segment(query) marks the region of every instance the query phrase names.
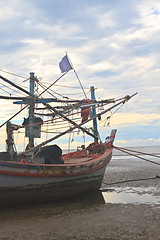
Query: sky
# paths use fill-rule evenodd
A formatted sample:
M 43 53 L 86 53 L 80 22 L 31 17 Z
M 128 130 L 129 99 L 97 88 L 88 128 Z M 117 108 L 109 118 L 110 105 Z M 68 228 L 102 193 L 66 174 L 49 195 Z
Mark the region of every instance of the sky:
M 124 147 L 131 146 L 160 146 L 160 106 L 159 102 L 160 88 L 160 0 L 97 0 L 0 0 L 0 75 L 1 75 L 21 86 L 28 87 L 28 82 L 23 79 L 29 77 L 29 72 L 35 72 L 36 76 L 43 81 L 44 84 L 51 83 L 57 79 L 61 74 L 59 67 L 59 63 L 67 51 L 69 56 L 89 99 L 90 95 L 89 89 L 91 85 L 96 87 L 96 99 L 120 98 L 137 92 L 139 93 L 113 115 L 110 121 L 110 126 L 101 124 L 99 130 L 103 140 L 109 134 L 112 129 L 117 128 L 117 133 L 115 145 Z M 79 94 L 84 98 L 82 91 L 78 88 L 79 84 L 75 76 L 74 71 L 70 70 L 64 78 L 59 80 L 59 85 L 74 86 L 70 94 Z M 1 100 L 1 104 L 0 115 L 1 115 L 0 124 L 1 124 L 22 107 L 13 105 L 11 101 Z M 0 128 L 0 142 L 1 146 L 5 146 L 5 127 Z M 2 84 L 4 82 L 0 80 L 0 95 L 10 96 L 8 92 Z M 55 90 L 66 94 L 67 89 L 59 86 L 55 86 Z M 58 144 L 64 145 L 64 140 L 58 140 Z M 15 74 L 14 76 L 3 71 Z M 76 145 L 79 141 L 74 139 Z M 11 121 L 16 123 L 16 122 L 16 118 Z M 18 120 L 22 119 L 22 113 Z

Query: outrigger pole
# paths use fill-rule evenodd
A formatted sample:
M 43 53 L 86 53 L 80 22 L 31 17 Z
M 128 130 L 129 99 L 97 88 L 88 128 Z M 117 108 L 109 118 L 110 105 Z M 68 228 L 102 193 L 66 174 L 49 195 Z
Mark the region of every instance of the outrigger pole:
M 102 112 L 97 114 L 91 118 L 84 122 L 76 126 L 72 127 L 61 133 L 56 136 L 53 137 L 49 139 L 44 142 L 43 142 L 35 147 L 23 152 L 19 153 L 18 156 L 20 156 L 28 153 L 31 152 L 36 151 L 34 150 L 39 149 L 43 146 L 64 135 L 83 125 L 87 123 L 95 118 L 96 118 L 100 115 L 102 115 L 116 107 L 121 104 L 123 104 L 137 94 L 137 92 L 130 96 L 128 94 L 123 100 L 111 107 L 107 109 L 102 111 Z
M 29 143 L 30 145 L 28 146 L 34 146 L 34 135 L 33 131 L 34 115 L 34 107 L 35 103 L 33 101 L 30 105 L 29 110 L 29 122 L 31 126 L 30 125 L 29 136 Z M 93 137 L 95 140 L 96 138 L 96 143 L 98 140 L 97 134 L 96 136 L 92 134 L 87 130 L 77 124 L 73 121 L 68 118 L 58 111 L 53 107 L 46 103 L 41 102 L 46 106 L 47 106 L 47 108 L 52 110 L 57 114 L 58 114 L 66 120 L 68 121 L 76 127 L 80 128 L 83 132 L 85 132 L 89 135 Z M 34 95 L 34 89 L 35 79 L 34 74 L 32 71 L 30 74 L 30 94 L 33 95 Z
M 53 107 L 46 103 L 42 103 L 46 106 L 48 107 L 46 108 L 53 110 L 54 112 L 62 117 L 73 125 L 77 128 L 81 129 L 82 131 L 87 133 L 87 134 L 91 136 L 95 139 L 96 139 L 96 143 L 98 140 L 98 139 L 97 135 L 95 135 L 91 133 L 87 130 L 76 123 L 70 119 L 60 112 L 58 111 Z
M 34 95 L 30 93 L 30 92 L 19 86 L 15 84 L 9 80 L 5 78 L 0 75 L 0 78 L 4 81 L 15 87 L 20 90 L 29 95 L 32 97 L 34 97 Z
M 34 87 L 33 80 L 30 88 L 30 92 L 21 87 L 17 85 L 16 84 L 0 75 L 0 78 L 4 81 L 8 83 L 14 87 L 30 96 L 22 97 L 18 97 L 4 96 L 0 96 L 0 99 L 19 100 L 22 100 L 20 101 L 12 102 L 15 104 L 28 104 L 15 114 L 9 119 L 1 125 L 0 124 L 0 128 L 3 126 L 12 119 L 25 109 L 29 106 L 27 105 L 32 105 L 32 106 L 36 103 L 44 103 L 53 102 L 57 102 L 64 103 L 62 102 L 69 103 L 77 103 L 82 104 L 83 100 L 63 100 L 51 98 L 39 98 L 39 96 L 40 96 L 52 86 L 62 77 L 67 73 L 67 72 L 60 77 L 52 84 L 47 88 L 38 96 L 35 97 L 33 90 Z M 100 101 L 92 100 L 92 103 L 113 103 L 115 102 L 114 99 L 108 99 L 106 100 Z M 34 141 L 33 140 L 31 136 L 30 138 L 30 142 Z M 30 113 L 31 115 L 32 108 L 30 108 Z M 31 77 L 33 77 L 33 73 L 31 73 Z M 32 133 L 29 134 L 32 135 Z M 34 79 L 35 81 L 35 76 Z
M 39 96 L 34 99 L 32 98 L 34 97 L 20 97 L 4 96 L 0 95 L 0 99 L 13 100 L 23 100 L 17 104 L 27 104 L 34 100 L 35 102 L 36 104 L 36 102 L 40 103 L 40 101 L 54 102 L 59 103 L 57 102 L 62 103 L 77 103 L 82 104 L 83 102 L 83 100 L 63 100 L 55 98 L 39 98 Z M 97 100 L 93 101 L 92 99 L 92 104 L 95 103 L 95 104 L 104 103 L 113 103 L 116 101 L 113 99 L 105 99 L 107 100 L 95 101 Z M 13 102 L 16 103 L 18 102 Z M 90 103 L 89 105 L 91 105 Z
M 34 148 L 34 126 L 33 128 L 34 120 L 34 110 L 35 102 L 33 101 L 31 101 L 29 108 L 29 122 L 30 126 L 28 134 L 29 140 L 29 146 L 33 146 Z M 86 133 L 94 138 L 96 142 L 98 141 L 98 137 L 91 133 L 89 131 L 75 123 L 75 122 L 71 120 L 58 111 L 53 107 L 52 107 L 48 104 L 42 99 L 42 103 L 48 108 L 52 110 L 57 114 L 58 114 L 75 126 L 76 128 L 80 128 L 83 132 L 87 132 Z M 29 94 L 30 96 L 34 96 L 35 77 L 33 72 L 31 72 L 30 75 L 30 90 Z
M 127 101 L 132 97 L 136 95 L 137 93 L 134 94 L 130 96 L 126 96 L 122 101 L 109 108 L 105 110 L 100 113 L 96 114 L 96 111 L 92 112 L 94 113 L 93 117 L 84 122 L 80 124 L 77 124 L 68 118 L 58 111 L 53 107 L 46 103 L 46 99 L 38 99 L 38 97 L 35 97 L 34 92 L 35 79 L 34 74 L 32 71 L 30 74 L 30 92 L 29 92 L 13 83 L 9 80 L 1 76 L 0 77 L 3 80 L 7 82 L 13 86 L 24 92 L 30 96 L 31 97 L 29 102 L 28 104 L 30 105 L 29 110 L 29 121 L 32 126 L 34 119 L 34 108 L 35 102 L 40 102 L 47 106 L 47 107 L 51 109 L 55 112 L 60 115 L 65 119 L 74 125 L 74 127 L 70 128 L 69 129 L 46 141 L 26 151 L 19 154 L 20 155 L 30 152 L 31 152 L 56 139 L 72 131 L 77 128 L 81 128 L 80 129 L 93 137 L 94 137 L 96 143 L 98 140 L 98 135 L 96 123 L 96 118 L 99 116 L 104 114 L 117 106 L 121 104 L 123 104 Z M 81 126 L 87 123 L 92 120 L 93 120 L 94 124 L 94 134 L 91 134 L 89 131 Z M 29 142 L 33 147 L 34 145 L 34 137 L 33 128 L 34 127 L 30 126 L 29 135 Z M 96 102 L 95 99 L 94 87 L 91 87 L 91 96 L 92 100 Z M 107 100 L 106 99 L 107 103 L 116 102 L 113 100 L 109 101 Z M 18 114 L 17 112 L 12 118 L 16 115 Z M 16 102 L 19 103 L 25 103 L 23 102 Z M 21 110 L 22 111 L 24 108 Z

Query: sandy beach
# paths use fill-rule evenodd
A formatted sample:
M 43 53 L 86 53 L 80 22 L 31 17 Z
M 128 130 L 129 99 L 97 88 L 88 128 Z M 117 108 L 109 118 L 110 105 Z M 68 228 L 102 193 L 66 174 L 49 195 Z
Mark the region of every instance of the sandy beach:
M 30 240 L 34 239 L 43 240 L 57 239 L 62 240 L 70 240 L 74 239 L 79 240 L 125 240 L 135 239 L 138 240 L 160 240 L 160 178 L 156 177 L 160 175 L 160 166 L 142 161 L 130 161 L 113 159 L 108 166 L 106 172 L 104 180 L 108 185 L 104 184 L 102 187 L 102 192 L 92 193 L 63 201 L 59 201 L 52 203 L 44 204 L 30 205 L 1 208 L 0 211 L 0 240 Z M 136 194 L 136 199 L 131 203 L 124 200 L 128 196 L 134 197 Z M 130 182 L 111 184 L 115 182 L 119 182 L 136 178 L 138 180 Z M 110 201 L 106 196 L 112 193 L 117 194 L 115 200 L 115 195 L 111 196 Z M 124 198 L 120 199 L 118 193 L 125 193 Z M 145 196 L 150 197 L 146 202 L 145 201 Z M 148 178 L 154 178 L 152 179 L 145 180 Z M 141 201 L 141 197 L 143 197 L 143 201 Z

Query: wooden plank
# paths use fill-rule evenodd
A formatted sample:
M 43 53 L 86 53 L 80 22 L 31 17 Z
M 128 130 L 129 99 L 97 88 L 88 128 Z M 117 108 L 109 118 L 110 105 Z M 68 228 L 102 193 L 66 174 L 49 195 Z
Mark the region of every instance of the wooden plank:
M 92 160 L 92 158 L 86 157 L 82 158 L 75 158 L 65 159 L 64 162 L 67 163 L 71 164 L 74 163 L 80 163 L 85 162 L 91 160 Z

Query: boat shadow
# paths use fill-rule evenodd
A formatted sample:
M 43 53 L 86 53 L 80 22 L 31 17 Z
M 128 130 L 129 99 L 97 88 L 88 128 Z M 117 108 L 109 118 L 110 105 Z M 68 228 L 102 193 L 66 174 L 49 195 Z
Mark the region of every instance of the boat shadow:
M 64 199 L 52 201 L 48 201 L 42 202 L 42 201 L 35 203 L 24 203 L 20 204 L 6 205 L 0 206 L 0 213 L 15 212 L 13 213 L 21 212 L 25 211 L 25 214 L 32 212 L 33 215 L 37 215 L 37 213 L 41 214 L 50 215 L 58 213 L 63 213 L 71 212 L 75 210 L 82 210 L 92 208 L 96 206 L 98 206 L 102 204 L 105 204 L 105 201 L 103 195 L 101 191 L 94 191 L 96 192 L 91 192 L 85 193 L 72 197 Z

